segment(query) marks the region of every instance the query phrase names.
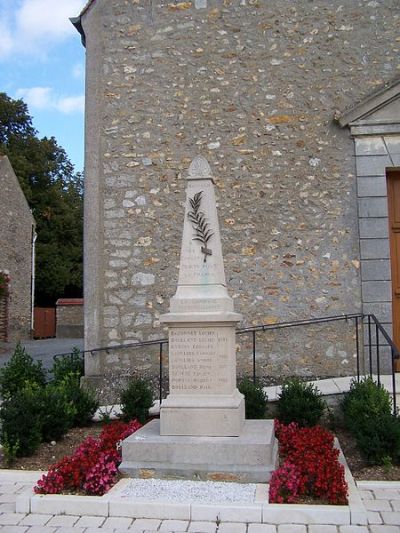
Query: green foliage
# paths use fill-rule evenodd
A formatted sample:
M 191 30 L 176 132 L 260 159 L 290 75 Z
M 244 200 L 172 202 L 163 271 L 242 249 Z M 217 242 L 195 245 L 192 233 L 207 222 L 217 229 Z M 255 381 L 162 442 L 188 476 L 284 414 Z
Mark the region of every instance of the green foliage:
M 43 387 L 46 381 L 46 373 L 42 366 L 41 361 L 35 362 L 22 345 L 18 343 L 9 361 L 0 370 L 0 396 L 5 399 L 15 395 L 19 391 L 24 388 L 27 383 L 36 384 Z
M 319 390 L 311 384 L 307 384 L 296 378 L 292 378 L 285 381 L 278 399 L 277 406 L 277 418 L 285 424 L 296 422 L 302 427 L 310 427 L 318 424 L 326 409 L 326 405 Z
M 356 438 L 357 446 L 363 456 L 368 463 L 373 465 L 378 464 L 384 465 L 390 463 L 398 464 L 400 460 L 400 422 L 399 418 L 390 414 L 385 414 L 380 417 L 373 416 L 365 418 L 352 432 Z
M 396 463 L 400 462 L 400 419 L 392 414 L 392 407 L 390 395 L 385 389 L 370 378 L 367 378 L 358 382 L 354 380 L 351 384 L 350 390 L 345 396 L 341 404 L 345 426 L 350 431 L 357 441 L 357 446 L 367 462 L 371 464 L 387 464 L 391 462 Z
M 341 405 L 344 419 L 345 426 L 351 431 L 367 417 L 380 417 L 384 415 L 390 415 L 392 410 L 391 399 L 389 393 L 381 386 L 374 382 L 372 378 L 368 377 L 358 382 L 354 379 L 351 383 L 349 392 L 345 395 Z
M 69 374 L 77 374 L 80 378 L 80 376 L 84 375 L 84 360 L 82 354 L 78 348 L 73 348 L 72 354 L 56 358 L 53 365 L 52 371 L 53 377 L 56 382 L 60 382 Z
M 38 138 L 26 105 L 22 100 L 14 100 L 0 92 L 0 154 L 8 156 L 34 215 L 38 237 L 36 245 L 36 295 L 37 303 L 53 304 L 58 297 L 65 295 L 80 296 L 82 291 L 82 243 L 83 225 L 82 176 L 74 173 L 74 169 L 65 152 L 57 143 L 54 138 Z
M 248 379 L 242 379 L 238 385 L 239 391 L 244 395 L 245 399 L 245 413 L 246 419 L 261 419 L 265 418 L 267 402 L 268 398 L 266 394 L 263 390 L 262 385 L 257 383 L 255 384 Z
M 42 424 L 42 405 L 43 389 L 36 384 L 30 384 L 28 383 L 20 390 L 14 393 L 12 397 L 7 397 L 3 402 L 1 406 L 0 416 L 1 428 L 1 443 L 6 445 L 9 450 L 14 450 L 16 456 L 28 456 L 33 454 L 39 446 L 42 438 L 41 430 Z
M 150 382 L 144 379 L 136 378 L 129 383 L 127 388 L 120 394 L 120 399 L 122 414 L 122 418 L 127 421 L 137 418 L 138 421 L 143 424 L 146 420 L 148 416 L 149 410 L 153 404 L 153 391 Z
M 66 395 L 62 386 L 51 382 L 44 390 L 40 398 L 37 399 L 42 402 L 41 409 L 41 430 L 42 440 L 49 442 L 53 440 L 59 440 L 73 425 L 74 417 L 76 413 L 76 408 Z
M 19 447 L 19 441 L 14 443 L 10 442 L 6 433 L 4 433 L 2 439 L 3 455 L 5 464 L 9 469 L 13 465 L 16 459 Z
M 80 385 L 80 374 L 78 373 L 70 372 L 64 376 L 62 380 L 58 384 L 59 390 L 63 392 L 69 404 L 73 406 L 74 410 L 73 419 L 73 426 L 83 427 L 90 422 L 99 405 L 99 403 L 94 393 L 90 390 L 82 389 Z

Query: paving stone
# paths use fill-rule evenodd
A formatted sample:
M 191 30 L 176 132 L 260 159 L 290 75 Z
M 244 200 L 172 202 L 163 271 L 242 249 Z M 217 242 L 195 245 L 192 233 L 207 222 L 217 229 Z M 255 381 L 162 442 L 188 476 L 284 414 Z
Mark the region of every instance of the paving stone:
M 275 525 L 263 524 L 249 524 L 248 527 L 247 533 L 276 533 L 277 531 L 276 527 Z
M 312 525 L 308 526 L 308 533 L 337 533 L 337 527 L 333 525 Z
M 27 533 L 57 533 L 57 531 L 58 531 L 56 527 L 51 527 L 47 525 L 45 526 L 32 526 L 28 528 Z
M 29 526 L 8 525 L 7 525 L 3 526 L 0 526 L 0 533 L 28 533 Z
M 306 533 L 307 529 L 307 526 L 299 524 L 282 524 L 278 526 L 278 533 Z
M 113 528 L 108 528 L 104 529 L 103 527 L 89 527 L 85 529 L 85 533 L 109 533 L 113 532 L 117 531 Z M 129 530 L 125 528 L 124 533 L 129 533 Z
M 36 526 L 42 526 L 47 524 L 52 517 L 52 515 L 38 514 L 28 514 L 20 521 L 19 525 Z
M 367 514 L 368 524 L 383 524 L 383 521 L 380 513 L 375 511 L 368 511 Z
M 215 533 L 217 528 L 217 526 L 215 522 L 198 521 L 192 521 L 189 525 L 188 531 L 190 532 L 197 533 Z
M 370 528 L 370 533 L 400 533 L 400 526 L 382 525 L 371 525 Z
M 400 490 L 390 489 L 374 489 L 373 492 L 376 499 L 399 500 L 400 500 Z
M 15 493 L 3 493 L 1 494 L 0 495 L 0 503 L 8 503 L 13 502 L 15 503 L 17 496 L 17 494 Z
M 368 527 L 366 526 L 340 526 L 339 529 L 340 533 L 369 533 L 368 531 Z
M 130 529 L 143 531 L 144 530 L 158 530 L 159 527 L 161 523 L 161 520 L 155 519 L 147 519 L 141 518 L 143 519 L 136 519 L 130 527 Z
M 52 517 L 47 524 L 49 526 L 59 526 L 70 527 L 74 525 L 78 520 L 80 516 L 68 515 L 58 515 Z
M 247 525 L 243 523 L 233 523 L 225 522 L 220 524 L 218 529 L 218 533 L 246 533 Z
M 2 515 L 0 515 L 0 525 L 17 525 L 26 516 L 25 514 L 17 513 L 6 513 Z
M 71 526 L 71 527 L 66 526 L 64 527 L 58 527 L 60 528 L 56 529 L 56 533 L 85 533 L 85 529 L 87 528 L 81 527 L 75 527 Z
M 390 502 L 391 506 L 394 511 L 400 511 L 400 500 L 390 500 Z
M 103 530 L 104 529 L 118 529 L 116 528 L 123 529 L 128 529 L 131 524 L 133 523 L 133 519 L 132 518 L 122 517 L 108 517 L 102 525 Z
M 183 531 L 187 531 L 189 524 L 189 522 L 184 520 L 163 520 L 159 529 L 161 531 L 169 531 L 174 532 Z
M 381 514 L 383 521 L 384 524 L 389 525 L 395 525 L 399 526 L 400 524 L 400 512 L 396 511 L 394 512 L 388 512 L 382 511 Z
M 11 513 L 15 512 L 15 503 L 0 503 L 0 513 Z
M 370 511 L 391 511 L 392 509 L 389 501 L 380 499 L 381 500 L 366 500 L 364 503 L 365 508 Z
M 105 517 L 93 516 L 83 516 L 79 518 L 80 519 L 76 522 L 75 526 L 80 527 L 99 527 L 104 523 L 105 519 Z

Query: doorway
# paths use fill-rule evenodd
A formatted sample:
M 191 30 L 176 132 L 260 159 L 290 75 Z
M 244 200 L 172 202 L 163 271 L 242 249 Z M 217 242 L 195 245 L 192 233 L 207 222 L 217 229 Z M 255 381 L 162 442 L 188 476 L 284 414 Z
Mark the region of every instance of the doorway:
M 389 228 L 391 273 L 392 283 L 392 307 L 393 329 L 393 340 L 398 349 L 400 346 L 400 170 L 387 171 L 387 181 Z M 396 361 L 396 371 L 400 371 L 400 361 Z

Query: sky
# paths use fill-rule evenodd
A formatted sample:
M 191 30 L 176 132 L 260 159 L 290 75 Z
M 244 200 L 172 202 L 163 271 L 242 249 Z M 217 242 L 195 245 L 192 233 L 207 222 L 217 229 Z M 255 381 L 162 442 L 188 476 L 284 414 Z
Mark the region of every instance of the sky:
M 76 171 L 83 171 L 84 135 L 84 84 L 85 50 L 81 43 L 80 36 L 68 18 L 78 15 L 88 0 L 0 0 L 0 92 L 4 92 L 13 99 L 21 99 L 26 103 L 39 137 L 55 137 L 59 145 L 64 148 Z

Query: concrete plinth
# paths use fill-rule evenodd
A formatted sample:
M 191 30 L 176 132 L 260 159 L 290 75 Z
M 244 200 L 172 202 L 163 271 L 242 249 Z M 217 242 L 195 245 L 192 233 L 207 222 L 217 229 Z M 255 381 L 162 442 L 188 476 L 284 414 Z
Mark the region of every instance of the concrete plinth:
M 171 478 L 211 480 L 243 482 L 265 482 L 269 480 L 272 472 L 276 467 L 277 457 L 277 443 L 274 433 L 273 420 L 246 420 L 240 436 L 236 437 L 210 437 L 170 436 L 160 435 L 160 425 L 159 420 L 154 420 L 124 440 L 122 444 L 122 462 L 119 468 L 121 472 L 131 477 L 146 478 Z
M 162 403 L 160 413 L 160 435 L 201 436 L 214 437 L 218 436 L 231 437 L 241 435 L 245 419 L 245 404 L 243 395 L 237 390 L 231 395 L 175 395 L 170 394 Z

